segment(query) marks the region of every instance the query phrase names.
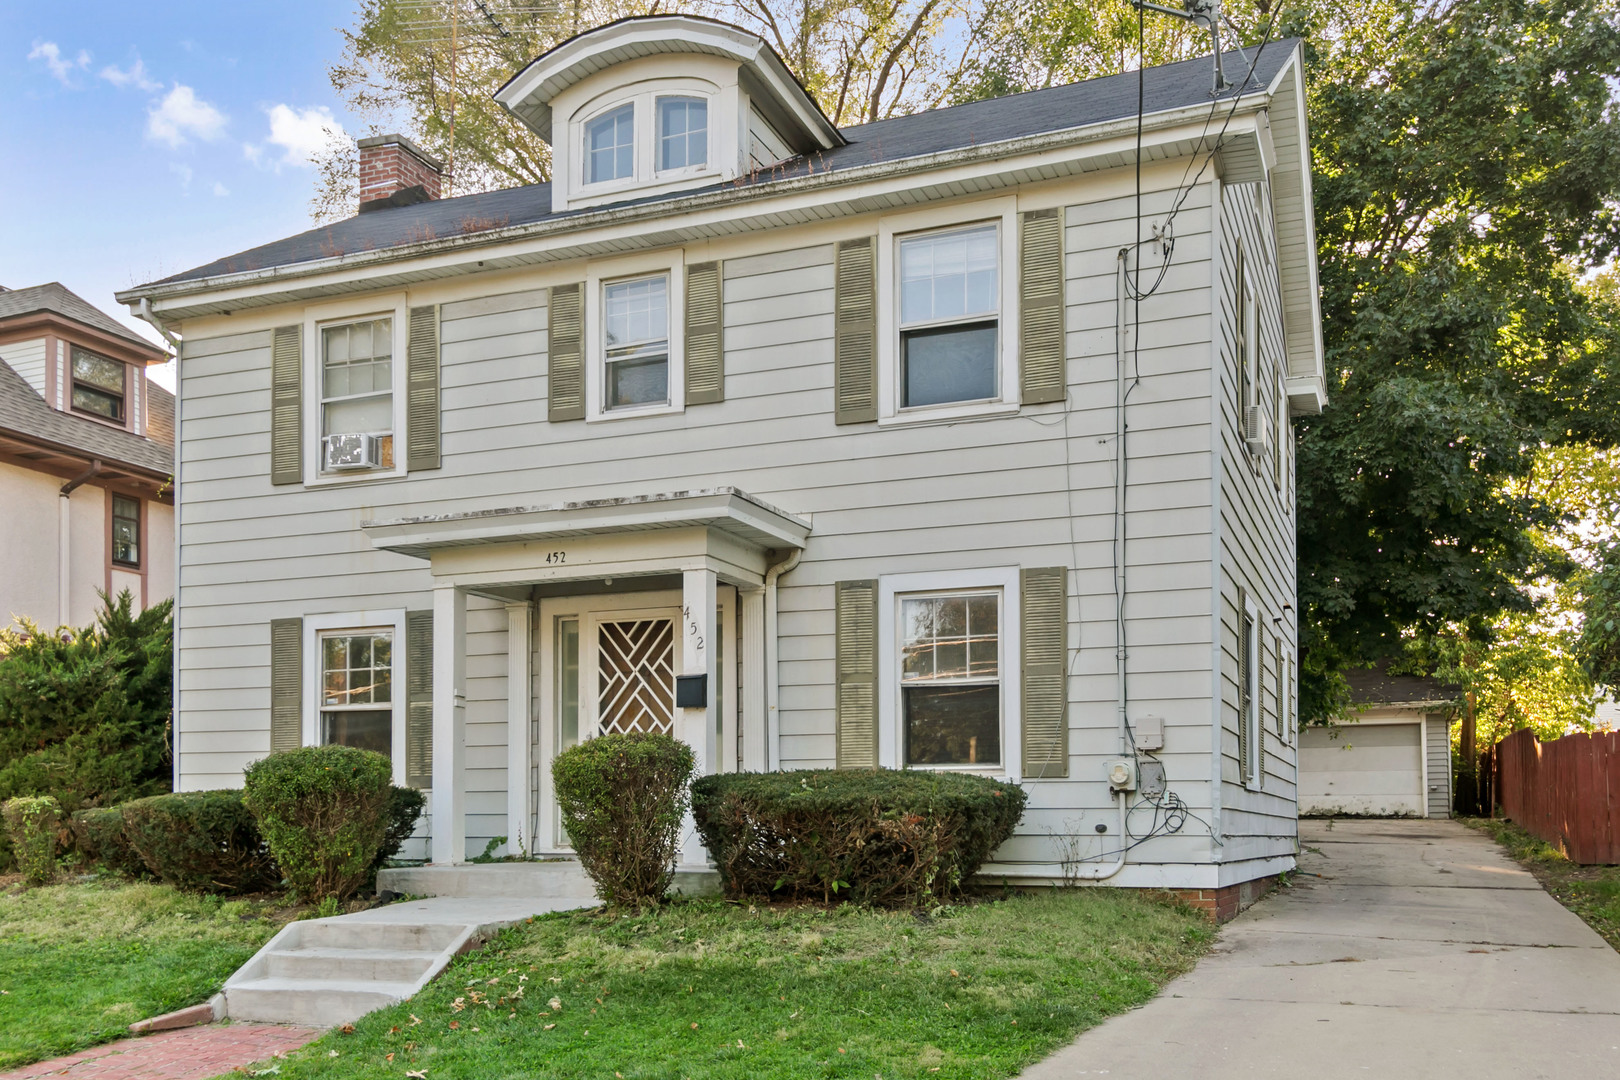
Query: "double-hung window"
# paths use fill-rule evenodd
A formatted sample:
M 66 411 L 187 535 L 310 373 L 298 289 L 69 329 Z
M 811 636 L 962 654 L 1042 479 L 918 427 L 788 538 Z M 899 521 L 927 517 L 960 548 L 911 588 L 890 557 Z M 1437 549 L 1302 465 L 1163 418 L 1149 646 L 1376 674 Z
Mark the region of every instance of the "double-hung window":
M 122 424 L 125 419 L 125 407 L 127 368 L 125 364 L 99 355 L 78 347 L 72 347 L 72 374 L 71 405 L 74 410 L 98 416 Z
M 321 434 L 327 437 L 339 435 L 370 435 L 390 443 L 394 416 L 392 367 L 393 319 L 383 318 L 322 327 L 321 331 Z M 391 444 L 382 451 L 380 464 L 391 465 Z
M 660 274 L 603 284 L 603 404 L 609 410 L 668 404 L 670 400 L 670 355 L 669 274 Z
M 900 371 L 899 407 L 906 408 L 989 400 L 999 397 L 1000 276 L 997 225 L 988 225 L 900 238 L 899 242 Z
M 393 756 L 393 632 L 389 630 L 342 630 L 321 634 L 318 642 L 321 667 L 320 700 L 320 741 L 324 744 L 341 744 Z
M 141 505 L 138 499 L 114 494 L 112 498 L 112 561 L 116 564 L 133 567 L 140 566 L 140 527 Z
M 658 171 L 663 172 L 699 167 L 707 164 L 707 99 L 696 97 L 662 97 L 657 100 L 658 130 Z
M 909 766 L 1000 766 L 1002 758 L 1000 591 L 990 590 L 900 597 L 899 663 L 903 762 Z
M 595 184 L 633 177 L 634 173 L 634 103 L 627 103 L 585 124 L 585 184 Z

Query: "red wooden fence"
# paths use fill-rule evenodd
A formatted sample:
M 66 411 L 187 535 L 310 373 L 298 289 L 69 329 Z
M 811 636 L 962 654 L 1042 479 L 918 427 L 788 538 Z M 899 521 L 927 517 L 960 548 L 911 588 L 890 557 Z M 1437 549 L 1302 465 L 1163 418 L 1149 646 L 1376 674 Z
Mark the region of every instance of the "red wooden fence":
M 1620 732 L 1569 735 L 1549 743 L 1540 743 L 1530 730 L 1520 730 L 1502 740 L 1495 748 L 1497 779 L 1497 801 L 1506 816 L 1580 864 L 1620 864 Z

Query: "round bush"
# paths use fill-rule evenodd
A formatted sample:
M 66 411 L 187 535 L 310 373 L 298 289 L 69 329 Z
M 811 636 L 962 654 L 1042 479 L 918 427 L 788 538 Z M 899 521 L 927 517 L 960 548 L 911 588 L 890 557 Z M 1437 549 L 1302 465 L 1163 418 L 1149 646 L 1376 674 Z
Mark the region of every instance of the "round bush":
M 962 773 L 882 769 L 718 774 L 701 778 L 693 784 L 692 809 L 699 833 L 718 865 L 727 893 L 734 897 L 845 899 L 868 903 L 925 905 L 956 893 L 1013 831 L 1021 817 L 1028 796 L 1018 785 Z
M 243 797 L 285 878 L 299 899 L 315 903 L 327 898 L 348 899 L 365 884 L 389 831 L 392 765 L 385 755 L 344 746 L 328 745 L 274 753 L 246 769 Z
M 257 892 L 273 887 L 280 879 L 273 860 L 239 790 L 218 790 L 157 795 L 122 804 L 123 834 L 148 870 L 165 883 L 186 890 L 232 894 Z
M 55 878 L 57 837 L 61 817 L 59 804 L 51 796 L 19 796 L 7 800 L 0 808 L 19 868 L 29 885 L 43 885 Z
M 145 877 L 148 872 L 145 863 L 129 843 L 124 834 L 124 819 L 121 807 L 81 809 L 71 816 L 70 825 L 76 848 L 87 863 L 98 863 L 118 873 L 131 877 Z
M 690 747 L 668 735 L 636 734 L 599 736 L 558 754 L 552 768 L 554 787 L 566 831 L 581 864 L 596 884 L 598 895 L 610 905 L 640 905 L 660 900 L 672 880 L 684 816 L 689 803 L 688 783 L 696 763 Z

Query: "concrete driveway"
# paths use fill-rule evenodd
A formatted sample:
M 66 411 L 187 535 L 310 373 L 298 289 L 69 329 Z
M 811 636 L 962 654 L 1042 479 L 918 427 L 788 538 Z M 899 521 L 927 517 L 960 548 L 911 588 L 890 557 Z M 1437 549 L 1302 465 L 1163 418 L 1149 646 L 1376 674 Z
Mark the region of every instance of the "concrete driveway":
M 1451 821 L 1301 821 L 1302 855 L 1294 887 L 1276 892 L 1223 929 L 1214 953 L 1144 1007 L 1106 1022 L 1022 1075 L 1028 1080 L 1107 1076 L 1114 1080 L 1407 1078 L 1475 1080 L 1620 1077 L 1620 956 L 1485 837 Z

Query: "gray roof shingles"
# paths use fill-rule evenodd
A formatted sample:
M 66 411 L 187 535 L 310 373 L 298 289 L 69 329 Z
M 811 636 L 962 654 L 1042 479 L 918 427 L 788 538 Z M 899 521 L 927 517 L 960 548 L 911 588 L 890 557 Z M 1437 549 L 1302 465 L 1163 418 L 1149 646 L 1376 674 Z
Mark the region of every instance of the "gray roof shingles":
M 792 179 L 1094 125 L 1137 114 L 1138 76 L 1133 72 L 940 109 L 842 129 L 849 144 L 806 159 L 799 157 L 756 177 L 745 178 L 738 186 Z M 362 251 L 386 249 L 422 241 L 564 219 L 584 211 L 552 213 L 549 185 L 544 183 L 405 206 L 376 210 L 223 258 L 151 284 L 172 284 L 290 265 Z M 1142 88 L 1144 113 L 1151 114 L 1204 103 L 1216 104 L 1210 93 L 1211 57 L 1204 57 L 1146 69 Z M 1225 54 L 1227 78 L 1238 81 L 1255 64 L 1247 84 L 1224 91 L 1219 101 L 1267 87 L 1295 50 L 1296 40 L 1270 42 L 1256 58 L 1255 49 Z M 697 193 L 689 190 L 624 203 L 667 201 Z M 1221 118 L 1212 107 L 1211 132 L 1219 131 Z
M 79 451 L 86 456 L 131 465 L 164 474 L 173 473 L 172 437 L 174 407 L 171 393 L 147 379 L 144 384 L 150 439 L 52 408 L 21 375 L 0 359 L 0 430 Z
M 51 312 L 124 340 L 154 353 L 162 352 L 160 347 L 135 333 L 56 281 L 43 285 L 0 291 L 0 321 L 40 312 Z
M 1460 689 L 1431 676 L 1387 673 L 1387 664 L 1382 663 L 1372 669 L 1350 669 L 1345 672 L 1352 703 L 1361 706 L 1408 704 L 1420 702 L 1452 702 L 1460 697 Z

